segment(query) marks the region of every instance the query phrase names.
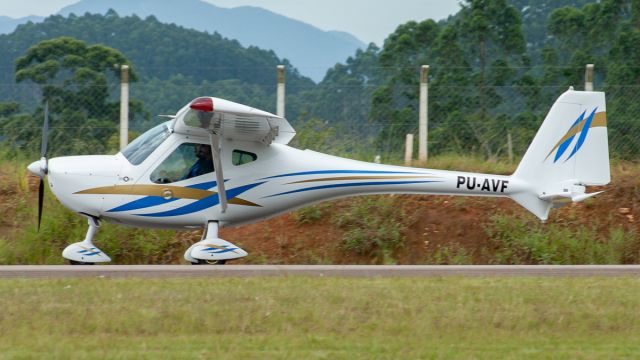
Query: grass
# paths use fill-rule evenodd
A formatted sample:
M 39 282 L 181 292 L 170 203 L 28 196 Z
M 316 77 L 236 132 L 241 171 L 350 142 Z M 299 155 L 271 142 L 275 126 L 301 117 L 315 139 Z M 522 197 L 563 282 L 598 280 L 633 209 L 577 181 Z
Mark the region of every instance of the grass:
M 335 225 L 343 229 L 342 245 L 345 250 L 360 255 L 367 255 L 372 257 L 377 263 L 394 264 L 393 254 L 396 250 L 404 246 L 406 240 L 404 234 L 413 219 L 394 203 L 394 198 L 387 196 L 372 196 L 354 199 L 346 210 L 338 214 L 334 214 L 332 220 Z
M 0 358 L 210 358 L 356 359 L 435 358 L 631 358 L 640 355 L 640 280 L 635 278 L 397 278 L 352 279 L 343 278 L 276 277 L 238 279 L 174 279 L 164 280 L 132 279 L 0 280 Z
M 597 220 L 593 219 L 592 226 L 584 225 L 567 226 L 567 224 L 557 223 L 543 225 L 532 219 L 515 216 L 494 215 L 485 229 L 495 245 L 491 252 L 492 262 L 498 264 L 554 264 L 559 265 L 582 264 L 623 264 L 636 263 L 640 257 L 640 250 L 635 230 L 626 230 L 621 227 L 615 227 L 609 228 L 607 234 L 600 234 L 597 230 Z

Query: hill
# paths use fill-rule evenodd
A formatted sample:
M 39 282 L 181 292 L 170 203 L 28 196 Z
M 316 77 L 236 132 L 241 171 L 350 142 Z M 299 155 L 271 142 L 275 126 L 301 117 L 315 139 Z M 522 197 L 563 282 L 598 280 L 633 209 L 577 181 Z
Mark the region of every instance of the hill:
M 302 76 L 285 60 L 278 58 L 274 52 L 252 47 L 246 48 L 236 41 L 227 39 L 217 33 L 211 34 L 161 22 L 153 17 L 142 19 L 136 16 L 121 17 L 112 10 L 107 15 L 61 16 L 52 16 L 39 23 L 21 24 L 12 34 L 0 35 L 0 68 L 5 69 L 0 74 L 0 84 L 13 84 L 13 62 L 31 46 L 43 40 L 64 36 L 70 36 L 92 44 L 102 44 L 120 50 L 133 64 L 140 81 L 132 85 L 132 98 L 142 101 L 152 114 L 173 113 L 194 97 L 210 94 L 273 111 L 275 104 L 276 65 L 284 63 L 288 66 L 287 79 L 290 94 L 313 85 L 311 80 Z M 21 100 L 13 94 L 6 93 L 11 89 L 1 87 L 0 94 L 4 99 Z M 33 92 L 25 91 L 21 94 L 23 102 L 33 99 Z
M 13 18 L 5 16 L 0 16 L 0 34 L 6 34 L 14 31 L 18 25 L 23 24 L 29 22 L 40 22 L 44 20 L 44 17 L 34 16 L 29 16 L 18 18 Z
M 310 77 L 316 81 L 320 81 L 328 68 L 352 55 L 356 49 L 364 47 L 363 43 L 352 35 L 342 32 L 324 31 L 303 22 L 277 14 L 261 8 L 244 6 L 235 8 L 223 8 L 198 0 L 182 0 L 178 2 L 171 0 L 84 0 L 64 8 L 58 13 L 64 16 L 71 14 L 81 15 L 86 13 L 105 14 L 110 8 L 123 15 L 136 15 L 142 17 L 153 15 L 161 22 L 172 23 L 189 28 L 211 33 L 216 32 L 227 38 L 238 40 L 243 46 L 254 46 L 272 50 L 281 57 L 286 58 L 305 75 Z

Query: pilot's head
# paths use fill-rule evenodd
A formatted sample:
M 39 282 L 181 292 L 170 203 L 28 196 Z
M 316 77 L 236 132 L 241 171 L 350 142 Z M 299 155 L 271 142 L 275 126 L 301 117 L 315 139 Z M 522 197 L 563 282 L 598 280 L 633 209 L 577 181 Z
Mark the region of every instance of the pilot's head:
M 195 149 L 195 155 L 200 159 L 204 159 L 211 158 L 212 156 L 211 149 L 210 145 L 206 144 L 196 144 Z

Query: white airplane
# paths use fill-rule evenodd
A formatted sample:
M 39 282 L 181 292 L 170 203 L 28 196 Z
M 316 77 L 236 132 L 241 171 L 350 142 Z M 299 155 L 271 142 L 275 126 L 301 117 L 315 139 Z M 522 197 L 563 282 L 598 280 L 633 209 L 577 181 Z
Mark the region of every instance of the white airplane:
M 571 202 L 579 202 L 599 193 L 586 193 L 585 186 L 609 184 L 610 177 L 604 93 L 575 91 L 571 88 L 557 99 L 513 175 L 509 176 L 403 167 L 363 162 L 286 146 L 296 133 L 286 119 L 254 108 L 217 98 L 201 97 L 192 101 L 168 121 L 144 133 L 116 155 L 77 156 L 46 159 L 48 123 L 46 114 L 43 135 L 42 159 L 28 165 L 28 171 L 41 177 L 38 228 L 42 212 L 43 181 L 46 176 L 51 190 L 64 206 L 88 218 L 89 228 L 84 240 L 67 246 L 61 254 L 73 264 L 91 264 L 111 261 L 110 257 L 92 243 L 101 221 L 133 226 L 178 229 L 204 228 L 202 240 L 187 249 L 183 258 L 194 264 L 220 263 L 246 256 L 247 252 L 235 245 L 218 237 L 218 227 L 253 222 L 317 202 L 348 196 L 398 193 L 510 197 L 543 221 L 547 219 L 550 209 Z

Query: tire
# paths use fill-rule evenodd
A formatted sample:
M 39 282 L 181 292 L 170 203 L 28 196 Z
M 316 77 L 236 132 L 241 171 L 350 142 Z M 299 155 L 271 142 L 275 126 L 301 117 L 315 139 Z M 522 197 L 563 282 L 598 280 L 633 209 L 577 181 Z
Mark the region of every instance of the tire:
M 70 265 L 93 265 L 96 263 L 90 262 L 83 262 L 79 261 L 69 260 Z
M 197 262 L 193 262 L 190 264 L 195 265 L 223 265 L 225 264 L 227 260 L 207 260 L 197 259 L 196 258 Z

